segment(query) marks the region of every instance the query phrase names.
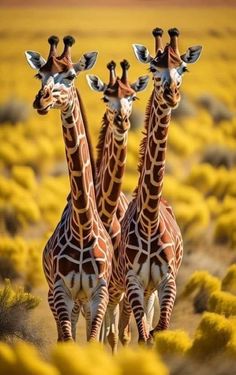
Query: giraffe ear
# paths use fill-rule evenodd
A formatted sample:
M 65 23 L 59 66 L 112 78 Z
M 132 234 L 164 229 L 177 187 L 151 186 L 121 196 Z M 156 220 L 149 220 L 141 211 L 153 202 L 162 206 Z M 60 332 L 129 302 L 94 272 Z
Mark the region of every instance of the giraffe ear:
M 131 85 L 131 86 L 135 92 L 137 92 L 145 90 L 148 84 L 149 80 L 149 76 L 147 75 L 143 76 L 140 76 L 137 80 L 137 81 L 132 84 Z
M 25 51 L 25 55 L 28 62 L 30 66 L 34 69 L 35 69 L 39 70 L 42 66 L 46 64 L 46 60 L 38 53 L 34 51 Z
M 133 44 L 132 46 L 134 50 L 135 55 L 138 60 L 143 63 L 149 63 L 152 59 L 152 58 L 147 48 L 144 46 L 140 44 Z
M 86 75 L 87 80 L 88 84 L 92 90 L 99 92 L 103 92 L 105 90 L 106 86 L 97 76 L 93 75 Z
M 74 64 L 73 66 L 76 72 L 83 71 L 83 70 L 87 70 L 91 69 L 94 65 L 97 59 L 98 52 L 89 52 L 91 53 L 87 53 L 83 54 L 78 63 Z
M 195 46 L 188 48 L 188 49 L 185 54 L 181 55 L 181 59 L 186 63 L 192 63 L 196 62 L 199 58 L 202 50 L 202 46 Z

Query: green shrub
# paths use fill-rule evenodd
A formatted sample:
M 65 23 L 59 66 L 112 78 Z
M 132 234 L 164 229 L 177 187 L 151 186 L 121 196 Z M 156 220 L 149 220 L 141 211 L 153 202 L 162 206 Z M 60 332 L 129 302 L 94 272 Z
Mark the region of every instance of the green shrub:
M 11 340 L 17 337 L 18 338 L 25 339 L 34 342 L 35 338 L 28 324 L 29 312 L 36 307 L 39 303 L 39 299 L 35 297 L 28 293 L 26 293 L 20 288 L 15 291 L 12 289 L 10 281 L 6 279 L 5 285 L 0 291 L 0 340 L 6 341 Z

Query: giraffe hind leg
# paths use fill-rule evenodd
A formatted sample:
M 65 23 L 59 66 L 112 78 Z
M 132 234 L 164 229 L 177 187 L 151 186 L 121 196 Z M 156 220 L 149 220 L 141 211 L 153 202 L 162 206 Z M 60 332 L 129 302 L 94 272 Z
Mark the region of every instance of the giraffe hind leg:
M 157 332 L 168 328 L 170 323 L 170 320 L 175 300 L 176 296 L 176 284 L 174 276 L 170 273 L 161 283 L 159 289 L 160 311 L 160 318 L 158 323 L 156 327 L 151 331 L 151 335 L 152 335 Z
M 104 318 L 107 307 L 108 301 L 108 289 L 106 284 L 107 283 L 102 280 L 92 295 L 90 304 L 91 306 L 91 321 L 89 337 L 88 341 L 90 342 L 94 341 L 98 341 L 101 327 L 103 319 Z
M 72 336 L 75 342 L 76 340 L 76 328 L 79 317 L 80 312 L 81 308 L 81 306 L 79 302 L 75 301 L 72 311 L 71 316 L 72 335 Z
M 128 277 L 126 284 L 127 286 L 127 296 L 133 312 L 135 318 L 139 336 L 139 343 L 147 343 L 147 341 L 149 337 L 149 333 L 147 328 L 147 324 L 145 311 L 144 306 L 144 291 L 137 280 L 133 277 Z

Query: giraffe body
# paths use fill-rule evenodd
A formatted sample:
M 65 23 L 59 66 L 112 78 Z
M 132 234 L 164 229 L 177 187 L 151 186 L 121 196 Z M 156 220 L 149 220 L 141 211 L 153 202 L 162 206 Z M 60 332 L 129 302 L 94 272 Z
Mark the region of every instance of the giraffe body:
M 26 53 L 30 65 L 39 70 L 38 77 L 42 82 L 42 87 L 35 99 L 34 106 L 40 114 L 46 114 L 50 108 L 57 108 L 61 110 L 62 128 L 71 189 L 71 194 L 63 213 L 61 219 L 43 251 L 43 267 L 49 287 L 48 299 L 49 305 L 56 321 L 59 341 L 65 341 L 75 339 L 75 328 L 78 317 L 78 311 L 83 307 L 87 324 L 87 339 L 90 341 L 98 339 L 100 329 L 108 301 L 108 286 L 111 274 L 111 263 L 113 252 L 112 244 L 109 236 L 103 225 L 98 213 L 96 204 L 93 173 L 92 168 L 90 146 L 88 142 L 88 133 L 81 110 L 79 95 L 74 86 L 73 82 L 78 72 L 92 67 L 96 59 L 96 53 L 84 54 L 78 64 L 73 64 L 70 57 L 70 48 L 73 43 L 73 37 L 64 37 L 65 48 L 61 56 L 56 56 L 57 38 L 53 37 L 48 39 L 51 46 L 47 62 L 37 53 L 30 51 Z M 78 308 L 76 316 L 73 312 L 75 302 Z
M 104 84 L 97 76 L 88 76 L 88 83 L 93 90 L 103 92 L 103 99 L 106 105 L 106 111 L 104 115 L 98 145 L 98 156 L 96 166 L 96 193 L 98 212 L 112 240 L 114 250 L 113 261 L 113 268 L 115 268 L 118 257 L 118 248 L 121 238 L 121 223 L 128 205 L 127 200 L 121 190 L 122 180 L 125 168 L 127 149 L 128 131 L 130 127 L 129 119 L 132 109 L 132 104 L 136 97 L 136 93 L 146 88 L 148 81 L 148 76 L 139 77 L 137 81 L 132 84 L 128 83 L 127 72 L 129 68 L 129 63 L 125 60 L 121 61 L 122 73 L 121 78 L 117 77 L 115 71 L 116 64 L 112 61 L 107 65 L 110 72 L 110 79 L 108 84 Z M 107 336 L 113 352 L 116 352 L 118 339 L 118 312 L 115 321 L 111 324 L 107 322 L 104 328 L 107 332 L 108 326 L 113 325 L 113 328 L 104 335 Z M 112 275 L 109 287 L 109 295 L 112 291 L 113 277 Z M 109 318 L 110 314 L 106 314 L 106 323 Z
M 175 280 L 182 259 L 183 251 L 182 237 L 171 208 L 162 197 L 162 192 L 167 144 L 168 131 L 171 113 L 171 109 L 177 106 L 180 100 L 179 88 L 183 72 L 186 70 L 186 61 L 193 62 L 199 57 L 201 47 L 191 47 L 185 55 L 179 56 L 177 41 L 178 31 L 174 29 L 168 30 L 171 38 L 170 44 L 163 48 L 161 43 L 162 29 L 155 29 L 154 34 L 156 41 L 156 57 L 152 58 L 146 48 L 141 45 L 134 45 L 136 56 L 144 63 L 150 63 L 150 69 L 153 74 L 154 84 L 154 89 L 147 108 L 145 126 L 145 135 L 140 147 L 139 181 L 133 199 L 130 203 L 122 223 L 118 265 L 113 272 L 116 277 L 116 282 L 113 302 L 113 308 L 117 303 L 119 297 L 124 290 L 135 317 L 139 335 L 139 341 L 148 342 L 154 332 L 168 328 L 176 294 L 176 285 Z M 155 292 L 158 292 L 160 307 L 160 319 L 150 336 L 151 320 L 153 313 L 153 300 Z M 131 309 L 127 307 L 127 311 L 123 312 L 124 323 L 120 325 L 124 333 L 130 321 Z

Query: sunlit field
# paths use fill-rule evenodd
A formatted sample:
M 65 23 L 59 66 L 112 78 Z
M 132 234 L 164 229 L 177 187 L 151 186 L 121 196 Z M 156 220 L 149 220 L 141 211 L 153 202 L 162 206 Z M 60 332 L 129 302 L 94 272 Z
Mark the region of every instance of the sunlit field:
M 230 367 L 222 370 L 217 361 L 212 365 L 213 373 L 230 374 L 236 360 L 236 232 L 236 89 L 236 8 L 148 8 L 38 8 L 0 9 L 0 170 L 0 314 L 4 299 L 12 307 L 20 285 L 38 299 L 28 301 L 31 295 L 22 295 L 17 299 L 26 299 L 27 313 L 26 325 L 32 325 L 35 336 L 22 336 L 18 339 L 1 333 L 3 321 L 0 316 L 0 340 L 19 344 L 13 349 L 0 342 L 0 374 L 62 374 L 66 374 L 73 357 L 83 357 L 84 361 L 72 368 L 68 374 L 85 374 L 84 369 L 92 357 L 98 363 L 97 367 L 92 367 L 91 374 L 99 374 L 109 370 L 109 374 L 129 374 L 131 369 L 137 374 L 177 374 L 186 366 L 196 372 L 198 362 L 223 355 Z M 60 218 L 69 190 L 69 185 L 59 111 L 53 110 L 46 116 L 39 116 L 32 108 L 33 100 L 40 87 L 40 82 L 34 78 L 36 72 L 28 65 L 24 56 L 24 50 L 33 50 L 41 53 L 46 59 L 49 51 L 47 40 L 50 35 L 58 35 L 61 41 L 57 49 L 63 51 L 62 37 L 69 34 L 75 36 L 76 42 L 72 49 L 72 58 L 75 63 L 84 52 L 99 51 L 97 63 L 89 73 L 98 75 L 105 83 L 109 80 L 106 65 L 112 58 L 117 64 L 117 71 L 121 72 L 119 62 L 125 58 L 130 62 L 129 79 L 132 83 L 141 75 L 148 74 L 147 67 L 136 60 L 132 48 L 132 43 L 145 44 L 154 55 L 154 39 L 151 33 L 153 28 L 158 26 L 166 30 L 163 39 L 168 42 L 167 30 L 171 27 L 178 27 L 180 52 L 184 53 L 188 47 L 199 44 L 203 46 L 201 58 L 197 63 L 189 66 L 190 72 L 185 74 L 182 86 L 182 101 L 180 106 L 173 114 L 170 127 L 164 190 L 164 195 L 172 205 L 183 234 L 185 245 L 185 256 L 177 281 L 177 299 L 172 318 L 170 330 L 156 337 L 153 351 L 146 352 L 143 348 L 136 352 L 132 349 L 136 344 L 136 328 L 133 326 L 133 339 L 131 349 L 120 353 L 114 360 L 99 347 L 78 348 L 72 345 L 68 353 L 65 346 L 51 348 L 56 341 L 56 329 L 46 301 L 47 290 L 41 267 L 41 254 L 46 241 Z M 123 183 L 123 190 L 130 199 L 138 181 L 137 162 L 146 105 L 152 90 L 152 79 L 145 91 L 138 94 L 140 100 L 134 102 L 128 145 L 127 165 Z M 94 148 L 94 154 L 105 106 L 101 99 L 101 94 L 92 92 L 87 84 L 85 72 L 81 72 L 76 82 L 85 106 Z M 30 347 L 25 347 L 21 340 L 31 341 L 39 346 L 38 350 L 50 361 L 46 365 Z M 35 369 L 32 363 L 24 362 L 23 353 L 28 350 L 35 359 Z M 81 317 L 78 341 L 84 343 L 85 325 Z M 10 278 L 12 286 L 3 282 Z M 141 365 L 145 361 L 151 365 Z M 210 373 L 203 369 L 204 374 Z

